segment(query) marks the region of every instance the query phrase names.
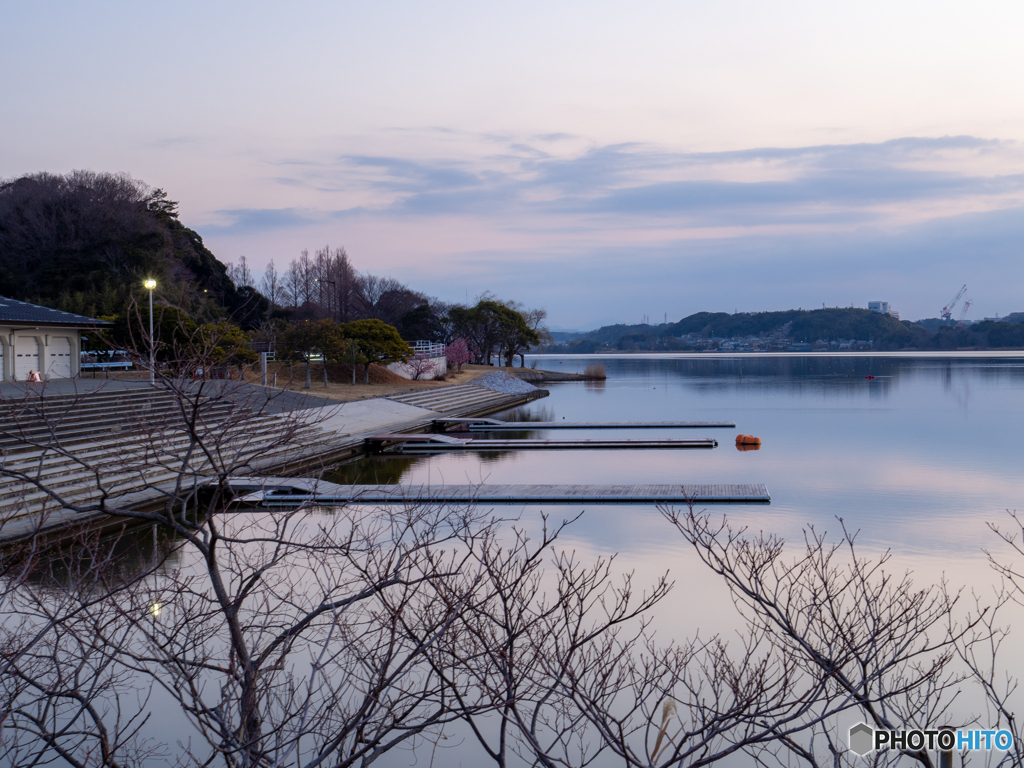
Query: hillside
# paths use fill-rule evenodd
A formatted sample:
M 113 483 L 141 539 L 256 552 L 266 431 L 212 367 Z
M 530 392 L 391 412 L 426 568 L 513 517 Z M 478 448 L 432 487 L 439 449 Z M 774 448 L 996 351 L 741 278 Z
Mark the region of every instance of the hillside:
M 224 266 L 204 245 L 201 237 L 178 219 L 177 206 L 166 194 L 124 174 L 101 174 L 77 170 L 64 176 L 42 173 L 0 182 L 0 294 L 89 316 L 106 316 L 120 314 L 131 296 L 143 297 L 142 281 L 150 276 L 157 280 L 156 298 L 164 298 L 198 320 L 212 320 L 228 316 L 244 326 L 254 325 L 266 304 L 253 289 L 236 289 Z
M 872 341 L 874 349 L 900 349 L 908 346 L 925 344 L 931 334 L 918 325 L 864 309 L 844 308 L 814 310 L 792 310 L 738 314 L 699 312 L 673 323 L 653 325 L 619 325 L 607 326 L 585 334 L 580 338 L 569 342 L 569 347 L 577 351 L 596 351 L 602 348 L 635 349 L 684 349 L 691 345 L 686 339 L 744 339 L 752 337 L 764 338 L 772 335 L 787 338 L 794 343 L 837 342 L 841 339 Z

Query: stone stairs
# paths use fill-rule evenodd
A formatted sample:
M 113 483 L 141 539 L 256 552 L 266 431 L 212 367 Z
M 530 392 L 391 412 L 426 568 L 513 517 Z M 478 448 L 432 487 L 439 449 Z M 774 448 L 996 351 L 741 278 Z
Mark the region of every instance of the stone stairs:
M 305 444 L 317 441 L 318 431 L 314 426 L 297 424 L 289 413 L 255 415 L 245 405 L 214 398 L 201 400 L 193 413 L 170 393 L 153 390 L 138 390 L 28 399 L 0 402 L 0 461 L 5 477 L 0 486 L 0 507 L 6 520 L 64 506 L 95 506 L 101 497 L 110 498 L 154 488 L 154 498 L 161 497 L 154 487 L 180 480 L 198 482 L 213 464 L 243 473 L 251 472 L 253 463 L 266 464 L 296 451 L 296 439 L 281 440 L 282 435 L 298 429 Z M 207 450 L 198 452 L 185 418 L 193 423 Z
M 105 439 L 114 435 L 136 431 L 140 428 L 156 428 L 182 422 L 185 416 L 177 399 L 169 392 L 151 389 L 25 398 L 0 402 L 0 454 L 8 455 L 28 451 L 40 446 L 68 445 Z M 206 399 L 200 409 L 203 420 L 215 421 L 238 407 L 226 400 L 220 401 Z
M 510 399 L 511 396 L 482 387 L 468 384 L 432 389 L 406 394 L 389 396 L 387 399 L 449 415 L 484 408 Z
M 47 530 L 55 530 L 72 521 L 105 518 L 100 502 L 106 499 L 106 507 L 150 508 L 167 500 L 176 482 L 188 488 L 206 481 L 214 468 L 239 476 L 281 474 L 319 466 L 329 456 L 348 455 L 363 448 L 363 439 L 339 424 L 335 406 L 326 406 L 300 398 L 277 398 L 272 406 L 267 404 L 265 391 L 246 403 L 246 396 L 209 390 L 196 402 L 153 387 L 119 389 L 0 399 L 0 541 L 31 534 L 36 521 L 45 519 Z M 474 385 L 458 385 L 392 396 L 387 399 L 449 416 L 470 416 L 496 412 L 523 403 L 524 399 Z M 389 426 L 415 430 L 430 425 L 432 417 L 424 414 L 407 423 L 390 416 Z M 211 457 L 197 448 L 188 426 L 193 423 Z

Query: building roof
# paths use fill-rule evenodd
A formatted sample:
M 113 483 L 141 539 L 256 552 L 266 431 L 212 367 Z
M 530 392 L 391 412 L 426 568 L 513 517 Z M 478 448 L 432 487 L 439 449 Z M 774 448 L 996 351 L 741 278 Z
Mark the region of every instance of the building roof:
M 41 326 L 50 325 L 85 327 L 93 327 L 99 325 L 111 325 L 109 323 L 84 316 L 0 296 L 0 324 Z

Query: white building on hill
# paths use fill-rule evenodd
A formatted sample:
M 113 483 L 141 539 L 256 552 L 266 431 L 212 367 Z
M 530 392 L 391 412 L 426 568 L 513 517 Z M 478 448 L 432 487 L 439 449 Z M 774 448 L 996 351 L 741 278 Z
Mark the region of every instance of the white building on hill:
M 891 316 L 898 320 L 900 316 L 898 311 L 891 308 L 889 302 L 883 301 L 868 301 L 868 310 Z

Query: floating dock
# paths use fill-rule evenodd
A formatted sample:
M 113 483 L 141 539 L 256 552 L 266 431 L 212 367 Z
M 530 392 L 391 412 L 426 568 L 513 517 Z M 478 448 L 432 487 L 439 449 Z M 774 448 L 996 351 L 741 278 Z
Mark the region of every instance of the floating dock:
M 608 504 L 620 505 L 641 504 L 770 504 L 770 495 L 764 484 L 697 484 L 547 485 L 539 484 L 449 485 L 400 484 L 396 485 L 345 485 L 295 478 L 233 478 L 229 482 L 245 502 L 270 507 L 293 507 L 305 503 L 320 505 L 437 503 L 599 505 Z
M 510 422 L 487 418 L 443 418 L 433 420 L 436 425 L 449 428 L 461 428 L 473 432 L 516 431 L 566 429 L 668 429 L 715 428 L 736 428 L 735 421 L 677 421 L 655 422 L 570 422 L 566 421 L 546 422 Z
M 492 440 L 473 438 L 457 438 L 449 435 L 388 433 L 365 436 L 365 441 L 370 450 L 406 453 L 440 453 L 466 451 L 572 450 L 672 449 L 713 448 L 719 444 L 712 438 L 647 440 L 639 439 L 595 439 L 557 440 L 535 439 Z

